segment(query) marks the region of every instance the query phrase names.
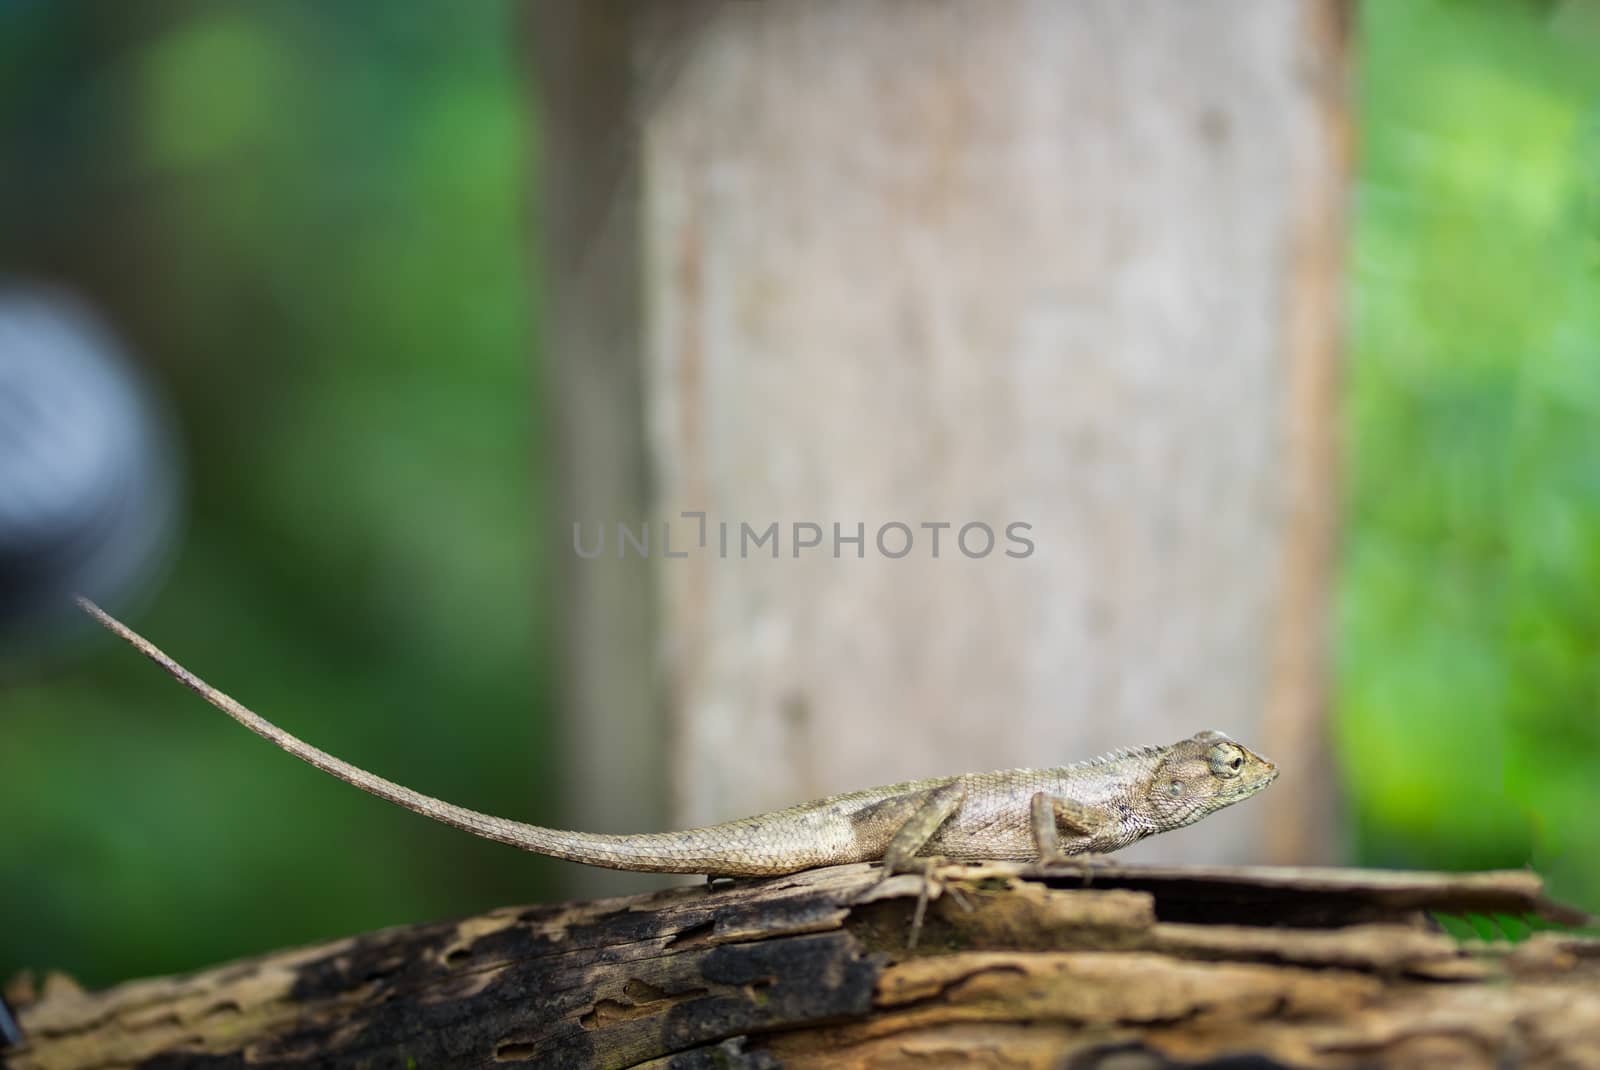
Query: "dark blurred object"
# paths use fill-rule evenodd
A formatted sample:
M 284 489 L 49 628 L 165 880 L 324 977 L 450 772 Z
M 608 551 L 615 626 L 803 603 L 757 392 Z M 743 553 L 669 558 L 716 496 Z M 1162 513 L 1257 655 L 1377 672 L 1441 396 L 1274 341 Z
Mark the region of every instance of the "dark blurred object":
M 166 415 L 109 330 L 86 304 L 52 291 L 14 288 L 0 291 L 0 660 L 21 650 L 38 650 L 75 621 L 69 596 L 78 592 L 119 604 L 148 579 L 164 557 L 174 531 L 179 479 Z
M 23 1037 L 21 1030 L 10 1008 L 3 997 L 0 997 L 0 1053 L 3 1053 L 5 1049 L 18 1046 L 22 1043 Z

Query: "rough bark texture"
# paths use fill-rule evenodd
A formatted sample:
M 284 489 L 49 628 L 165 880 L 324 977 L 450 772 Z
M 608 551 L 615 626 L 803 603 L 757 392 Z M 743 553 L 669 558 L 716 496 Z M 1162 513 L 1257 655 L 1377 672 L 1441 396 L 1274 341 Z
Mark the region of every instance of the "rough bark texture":
M 1144 860 L 1326 861 L 1335 848 L 1323 721 L 1323 640 L 1335 495 L 1332 471 L 1346 112 L 1341 4 L 1330 0 L 1241 0 L 1209 4 L 1113 0 L 821 0 L 805 3 L 542 3 L 550 48 L 601 35 L 608 50 L 543 70 L 549 116 L 563 124 L 541 159 L 563 269 L 583 274 L 582 293 L 557 280 L 551 345 L 572 379 L 557 390 L 573 431 L 564 457 L 573 519 L 608 537 L 600 559 L 575 558 L 573 810 L 581 826 L 627 830 L 630 812 L 696 825 L 868 784 L 945 772 L 1069 761 L 1122 745 L 1165 742 L 1214 726 L 1258 746 L 1299 779 L 1267 834 L 1261 809 L 1243 809 L 1135 849 Z M 644 608 L 635 550 L 618 560 L 617 522 L 647 522 L 659 619 Z M 671 749 L 659 747 L 641 642 L 666 674 Z M 649 807 L 650 761 L 670 758 L 674 809 Z M 1011 559 L 1004 527 L 1027 522 L 1035 552 Z M 819 524 L 823 544 L 796 554 L 796 524 Z M 583 261 L 589 242 L 639 254 Z M 607 151 L 567 154 L 575 133 Z
M 1038 868 L 997 864 L 944 870 L 957 892 L 936 898 L 916 953 L 904 947 L 920 878 L 902 876 L 877 886 L 878 870 L 855 865 L 734 887 L 677 889 L 639 897 L 501 911 L 455 923 L 407 927 L 237 963 L 191 976 L 137 982 L 89 995 L 64 982 L 11 986 L 32 1046 L 7 1056 L 13 1070 L 58 1068 L 283 1066 L 708 1068 L 1289 1066 L 1296 1067 L 1600 1067 L 1600 943 L 1546 932 L 1519 944 L 1459 945 L 1427 923 L 1423 910 L 1573 917 L 1541 897 L 1538 878 L 1522 872 L 1459 876 L 1289 869 Z

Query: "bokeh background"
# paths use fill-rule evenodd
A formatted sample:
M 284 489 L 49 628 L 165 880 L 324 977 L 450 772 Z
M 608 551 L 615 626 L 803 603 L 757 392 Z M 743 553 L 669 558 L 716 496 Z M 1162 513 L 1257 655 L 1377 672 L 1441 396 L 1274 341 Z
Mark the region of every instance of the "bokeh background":
M 547 400 L 541 389 L 532 215 L 537 124 L 516 4 L 147 1 L 137 4 L 0 1 L 0 279 L 57 282 L 94 301 L 170 399 L 188 459 L 188 512 L 179 550 L 140 627 L 266 714 L 287 713 L 326 749 L 426 791 L 491 812 L 534 818 L 553 806 L 554 619 Z M 1335 719 L 1354 863 L 1453 868 L 1537 865 L 1560 895 L 1600 909 L 1600 902 L 1600 243 L 1600 4 L 1514 0 L 1382 0 L 1360 6 L 1356 33 L 1359 145 L 1349 276 L 1350 338 L 1342 406 L 1345 454 Z M 86 984 L 186 969 L 265 949 L 556 895 L 556 867 L 393 810 L 246 738 L 123 650 L 81 637 L 76 649 L 8 664 L 0 689 L 0 979 L 23 967 L 64 969 Z

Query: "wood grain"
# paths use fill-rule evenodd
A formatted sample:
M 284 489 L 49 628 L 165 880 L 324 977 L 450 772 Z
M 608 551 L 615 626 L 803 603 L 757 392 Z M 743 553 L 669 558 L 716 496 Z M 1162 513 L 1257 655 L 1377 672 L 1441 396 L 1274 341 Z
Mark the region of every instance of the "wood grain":
M 12 1070 L 250 1066 L 683 1068 L 1175 1066 L 1246 1055 L 1293 1067 L 1600 1066 L 1600 942 L 1544 932 L 1521 944 L 1460 945 L 1428 924 L 1424 909 L 1573 917 L 1543 897 L 1537 878 L 1523 872 L 1460 876 L 1331 870 L 1173 869 L 992 864 L 942 870 L 967 906 L 940 894 L 916 955 L 904 948 L 918 877 L 879 882 L 874 867 L 846 866 L 749 884 L 494 912 L 464 921 L 399 928 L 88 995 L 63 982 L 10 985 L 30 1046 L 5 1057 Z

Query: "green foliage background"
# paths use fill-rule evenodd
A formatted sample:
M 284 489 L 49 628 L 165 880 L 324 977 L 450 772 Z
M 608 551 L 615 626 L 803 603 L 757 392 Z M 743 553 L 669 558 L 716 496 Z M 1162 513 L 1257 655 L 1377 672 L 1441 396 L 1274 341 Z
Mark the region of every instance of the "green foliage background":
M 158 603 L 138 622 L 200 671 L 337 753 L 427 791 L 495 812 L 548 814 L 551 641 L 547 492 L 546 407 L 530 352 L 537 324 L 525 204 L 536 142 L 517 50 L 526 33 L 510 3 L 147 0 L 139 4 L 0 2 L 0 273 L 62 278 L 101 302 L 173 395 L 192 461 L 190 528 Z M 1600 69 L 1600 22 L 1594 4 L 1474 0 L 1368 0 L 1358 25 L 1360 153 L 1351 277 L 1353 343 L 1347 370 L 1345 549 L 1339 601 L 1337 734 L 1359 862 L 1446 867 L 1537 864 L 1565 895 L 1600 908 L 1600 856 L 1590 824 L 1600 805 Z M 463 836 L 357 795 L 173 697 L 172 685 L 117 649 L 100 648 L 0 688 L 0 979 L 23 966 L 64 968 L 89 984 L 200 965 L 269 948 L 550 896 L 552 870 L 541 861 Z
M 1360 158 L 1352 268 L 1353 332 L 1346 401 L 1345 553 L 1340 588 L 1337 732 L 1362 862 L 1463 868 L 1536 864 L 1558 892 L 1600 908 L 1600 620 L 1600 4 L 1377 1 L 1361 5 Z
M 128 334 L 173 398 L 190 457 L 191 511 L 179 558 L 142 625 L 202 672 L 335 752 L 426 790 L 498 813 L 550 813 L 544 746 L 551 708 L 544 566 L 542 398 L 529 356 L 535 324 L 524 199 L 533 143 L 507 4 L 282 1 L 0 4 L 0 191 L 5 232 L 0 272 L 47 273 L 89 290 Z M 91 654 L 0 693 L 0 978 L 23 966 L 60 967 L 93 984 L 386 925 L 550 896 L 550 867 L 368 800 L 175 698 L 171 682 L 95 639 Z

